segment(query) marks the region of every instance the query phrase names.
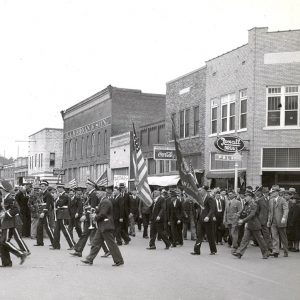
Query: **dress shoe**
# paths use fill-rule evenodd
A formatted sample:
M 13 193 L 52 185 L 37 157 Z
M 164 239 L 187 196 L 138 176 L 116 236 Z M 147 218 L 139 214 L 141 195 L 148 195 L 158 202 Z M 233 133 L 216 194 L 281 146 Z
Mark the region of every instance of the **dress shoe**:
M 163 249 L 168 250 L 169 250 L 170 246 L 171 245 L 168 245 Z
M 268 259 L 269 255 L 268 254 L 264 254 L 262 257 L 262 259 Z
M 145 249 L 149 250 L 155 250 L 157 248 L 154 246 L 152 246 Z
M 50 247 L 49 250 L 60 250 L 60 248 L 54 247 Z
M 276 253 L 270 253 L 270 256 L 273 256 L 274 258 L 278 258 L 278 255 L 280 254 Z
M 0 265 L 0 267 L 4 267 L 2 268 L 8 267 L 12 267 L 12 263 L 5 265 Z
M 130 241 L 126 241 L 125 240 L 124 245 L 128 245 Z
M 27 256 L 31 255 L 31 252 L 29 251 L 27 252 L 26 253 Z
M 112 254 L 110 252 L 106 252 L 105 254 L 100 257 L 104 257 L 105 258 L 110 256 Z
M 189 254 L 194 255 L 200 255 L 200 251 L 199 253 L 197 252 L 192 252 Z
M 288 253 L 284 253 L 284 257 L 288 257 Z
M 27 254 L 25 253 L 23 253 L 20 258 L 20 265 L 22 265 L 25 261 L 27 257 Z
M 122 246 L 122 242 L 117 242 L 118 247 L 119 246 Z
M 85 259 L 86 260 L 81 260 L 81 262 L 83 262 L 85 264 L 89 265 L 93 265 L 93 262 Z
M 237 257 L 237 258 L 241 259 L 242 255 L 239 253 L 236 252 L 232 253 L 232 255 Z
M 210 255 L 215 255 L 217 253 L 215 252 L 211 252 Z
M 172 248 L 175 248 L 177 246 L 175 245 L 171 245 Z
M 80 257 L 82 257 L 82 253 L 78 252 L 73 252 L 75 253 L 70 253 L 70 255 Z
M 125 263 L 122 261 L 120 262 L 118 262 L 112 265 L 113 266 L 115 267 L 123 265 Z
M 149 239 L 149 237 L 147 236 L 143 236 L 144 239 Z
M 70 251 L 75 249 L 73 248 L 75 247 L 70 247 L 72 248 L 70 248 L 66 249 Z
M 299 252 L 299 249 L 292 248 L 288 250 L 291 252 Z
M 34 244 L 34 246 L 44 246 L 44 244 Z

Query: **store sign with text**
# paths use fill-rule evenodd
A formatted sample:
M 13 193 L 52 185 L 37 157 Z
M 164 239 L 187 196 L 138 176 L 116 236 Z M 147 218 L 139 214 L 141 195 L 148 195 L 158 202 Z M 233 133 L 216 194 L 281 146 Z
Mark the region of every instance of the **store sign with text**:
M 175 148 L 170 148 L 163 147 L 165 148 L 159 147 L 154 147 L 154 159 L 157 160 L 176 160 L 176 152 Z
M 215 142 L 215 147 L 219 150 L 223 152 L 227 152 L 232 153 L 243 150 L 245 146 L 244 141 L 238 137 L 230 136 L 225 136 L 223 137 L 219 137 Z

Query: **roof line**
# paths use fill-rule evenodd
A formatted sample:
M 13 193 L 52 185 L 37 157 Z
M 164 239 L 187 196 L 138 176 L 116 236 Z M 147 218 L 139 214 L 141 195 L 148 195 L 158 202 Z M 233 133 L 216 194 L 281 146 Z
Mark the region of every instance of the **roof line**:
M 48 127 L 44 128 L 28 136 L 30 137 L 37 134 L 38 133 L 45 130 L 52 130 L 63 131 L 63 128 L 53 128 Z
M 201 66 L 203 67 L 194 70 L 190 72 L 180 76 L 174 79 L 167 82 L 165 83 L 168 84 L 174 82 L 187 76 L 197 72 L 201 70 L 206 68 L 206 66 Z

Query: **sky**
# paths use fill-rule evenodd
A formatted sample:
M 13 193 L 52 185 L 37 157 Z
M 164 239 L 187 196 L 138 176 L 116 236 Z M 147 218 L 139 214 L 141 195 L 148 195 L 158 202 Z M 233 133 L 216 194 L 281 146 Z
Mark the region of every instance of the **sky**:
M 46 127 L 64 128 L 60 112 L 110 85 L 118 87 L 140 89 L 144 92 L 165 93 L 166 82 L 205 65 L 205 61 L 247 43 L 248 39 L 248 30 L 254 27 L 269 27 L 269 31 L 300 29 L 300 0 L 294 0 L 186 0 L 182 1 L 172 0 L 108 0 L 87 0 L 83 1 L 75 0 L 0 0 L 0 37 L 1 41 L 0 54 L 0 154 L 8 157 L 27 156 L 28 146 L 28 136 Z

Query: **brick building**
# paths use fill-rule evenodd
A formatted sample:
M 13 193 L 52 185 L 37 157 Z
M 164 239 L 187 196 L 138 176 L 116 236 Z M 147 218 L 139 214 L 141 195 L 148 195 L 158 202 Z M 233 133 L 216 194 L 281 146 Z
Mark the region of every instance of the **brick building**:
M 51 128 L 45 128 L 29 136 L 28 164 L 28 174 L 29 178 L 33 178 L 33 177 L 37 180 L 46 179 L 50 184 L 54 184 L 60 180 L 58 177 L 53 175 L 53 169 L 62 169 L 63 143 L 63 129 Z
M 166 144 L 173 145 L 172 141 L 174 141 L 171 118 L 173 118 L 176 125 L 176 129 L 183 152 L 183 155 L 188 163 L 191 164 L 196 172 L 197 179 L 199 183 L 203 182 L 204 161 L 205 139 L 205 115 L 206 103 L 205 99 L 206 95 L 206 67 L 203 67 L 190 73 L 168 82 L 166 88 Z M 169 171 L 174 171 L 174 166 L 173 168 Z
M 14 171 L 15 183 L 17 185 L 22 185 L 27 182 L 28 176 L 28 157 L 19 157 L 14 161 L 15 167 Z
M 4 179 L 10 182 L 10 183 L 13 187 L 15 184 L 15 178 L 14 174 L 15 168 L 15 164 L 14 162 L 12 163 L 3 165 L 2 167 L 1 165 L 0 171 L 1 179 Z
M 277 183 L 285 187 L 293 186 L 300 187 L 300 59 L 300 30 L 273 32 L 269 32 L 267 28 L 254 28 L 249 31 L 247 44 L 206 62 L 206 121 L 205 166 L 207 177 L 212 185 L 233 187 L 233 162 L 219 161 L 215 159 L 215 154 L 219 152 L 214 145 L 216 138 L 224 136 L 237 136 L 245 141 L 246 149 L 242 153 L 242 160 L 239 164 L 239 171 L 240 183 L 254 186 L 262 184 L 268 186 Z
M 64 179 L 66 182 L 75 178 L 79 183 L 84 183 L 88 177 L 95 180 L 108 168 L 109 180 L 113 177 L 110 170 L 110 138 L 131 131 L 133 121 L 138 129 L 141 124 L 151 122 L 156 118 L 163 118 L 165 114 L 165 95 L 157 94 L 142 93 L 141 90 L 117 88 L 117 87 L 108 86 L 107 88 L 67 109 L 61 113 L 64 123 L 64 149 L 63 168 L 67 170 Z M 122 174 L 130 170 L 120 170 Z M 113 175 L 117 175 L 118 171 L 115 170 Z M 114 164 L 114 169 L 118 168 Z

